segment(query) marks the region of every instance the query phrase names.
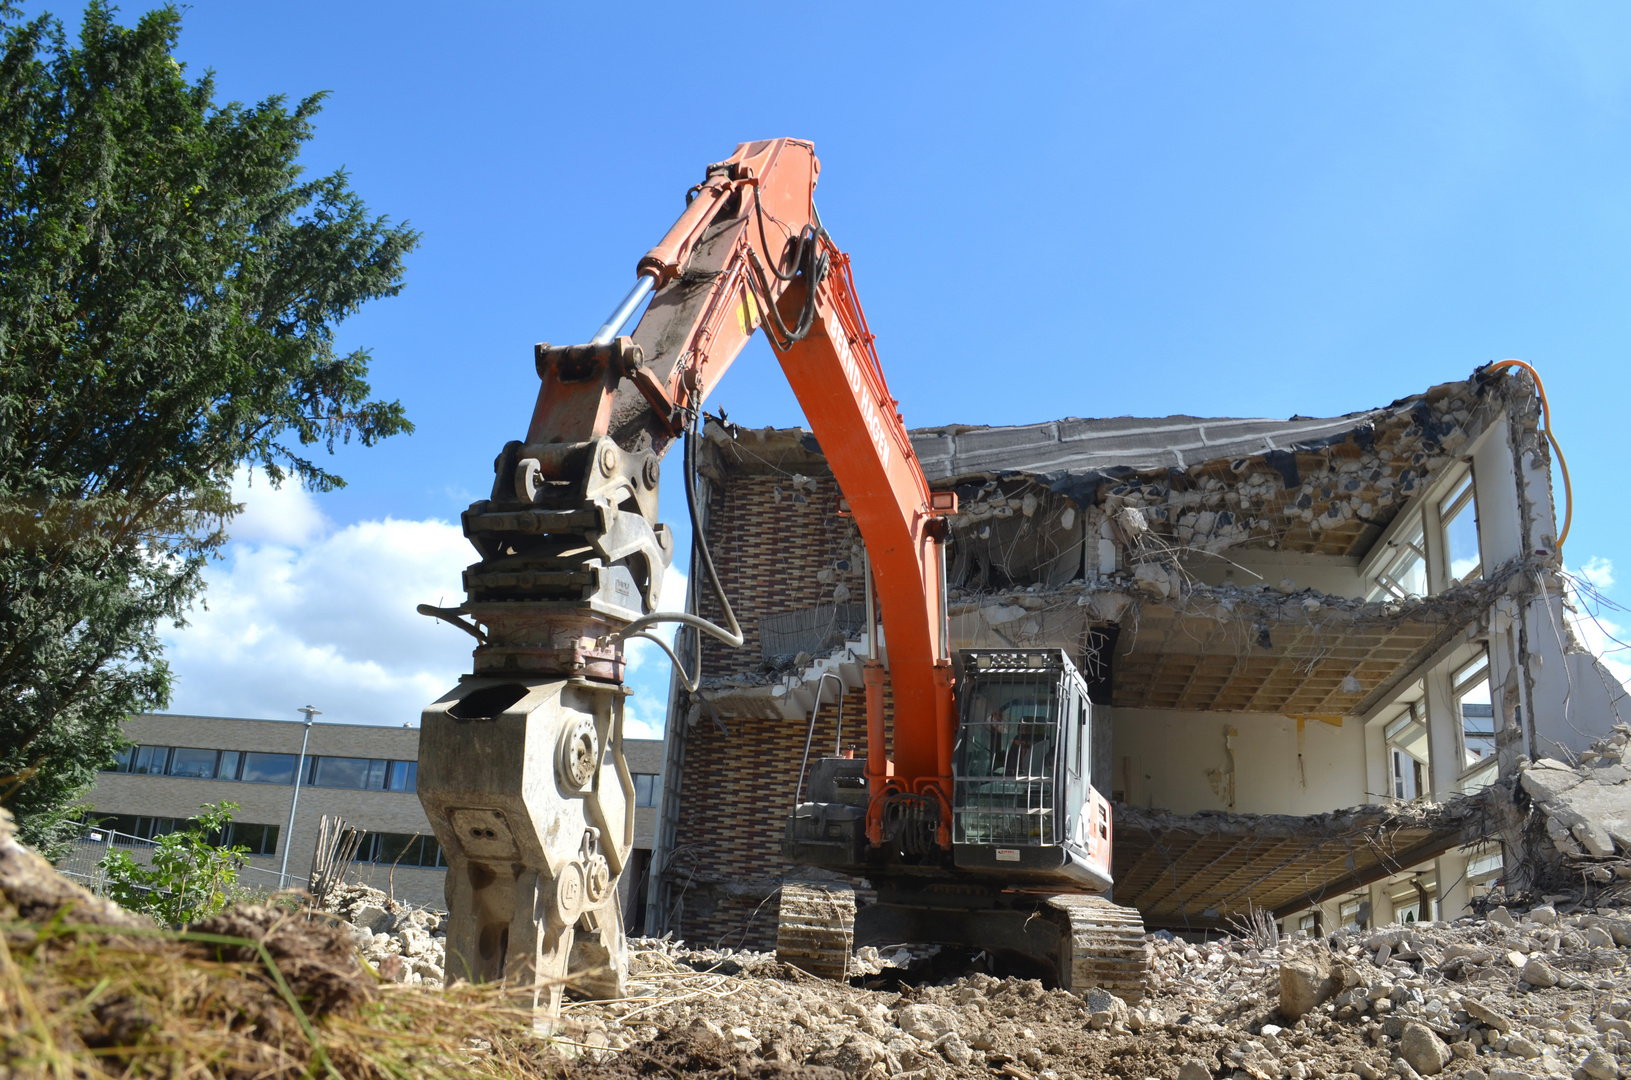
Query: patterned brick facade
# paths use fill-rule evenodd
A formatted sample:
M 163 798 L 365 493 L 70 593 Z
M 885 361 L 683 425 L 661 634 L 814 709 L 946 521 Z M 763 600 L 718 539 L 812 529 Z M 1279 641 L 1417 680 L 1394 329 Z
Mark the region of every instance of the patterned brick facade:
M 777 921 L 776 888 L 795 867 L 780 856 L 783 822 L 793 806 L 809 723 L 736 716 L 680 702 L 670 715 L 670 725 L 684 727 L 684 768 L 679 777 L 672 846 L 666 865 L 668 911 L 659 915 L 659 927 L 696 944 L 772 949 Z M 742 431 L 731 444 L 712 438 L 706 469 L 727 482 L 710 484 L 706 532 L 720 580 L 744 631 L 745 644 L 737 650 L 705 638 L 702 653 L 704 679 L 775 677 L 772 659 L 765 657 L 759 628 L 765 617 L 835 604 L 862 604 L 864 595 L 864 566 L 859 534 L 852 520 L 839 512 L 839 489 L 815 451 L 785 456 L 785 432 L 773 454 L 754 431 Z M 863 757 L 867 751 L 864 690 L 846 693 L 842 706 L 842 746 Z M 835 703 L 819 709 L 809 751 L 811 759 L 834 752 L 840 710 Z M 698 574 L 700 613 L 718 623 L 723 613 Z
M 709 676 L 758 673 L 763 662 L 759 625 L 763 616 L 833 603 L 836 596 L 859 603 L 863 590 L 860 538 L 852 520 L 838 513 L 838 487 L 830 476 L 807 477 L 802 474 L 773 473 L 769 475 L 732 476 L 729 485 L 714 485 L 708 512 L 708 540 L 723 586 L 744 630 L 745 646 L 734 650 L 708 637 L 703 648 L 704 671 Z M 701 614 L 718 622 L 723 614 L 710 589 L 701 590 Z

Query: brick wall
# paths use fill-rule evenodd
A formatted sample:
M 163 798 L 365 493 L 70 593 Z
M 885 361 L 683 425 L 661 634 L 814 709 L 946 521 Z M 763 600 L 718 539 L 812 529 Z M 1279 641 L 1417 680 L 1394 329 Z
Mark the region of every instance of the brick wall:
M 723 730 L 706 708 L 684 732 L 685 754 L 673 847 L 666 870 L 671 900 L 667 928 L 695 945 L 773 949 L 777 919 L 776 887 L 795 867 L 781 858 L 780 845 L 786 816 L 792 808 L 808 726 L 807 721 L 764 720 L 721 714 Z M 755 441 L 756 432 L 743 431 L 736 445 L 720 449 L 726 482 L 712 484 L 706 532 L 722 584 L 744 631 L 745 645 L 737 650 L 704 638 L 703 676 L 751 675 L 765 670 L 758 625 L 762 617 L 834 603 L 862 603 L 865 585 L 859 533 L 851 519 L 838 513 L 838 487 L 818 462 L 802 456 L 786 468 Z M 866 755 L 864 690 L 848 692 L 843 702 L 843 743 Z M 810 752 L 811 759 L 833 752 L 839 709 L 831 703 L 819 709 Z M 700 613 L 717 622 L 723 615 L 712 593 L 699 578 Z M 669 723 L 682 725 L 688 709 L 681 707 Z
M 704 674 L 712 676 L 758 672 L 762 662 L 759 622 L 760 617 L 835 602 L 835 593 L 860 603 L 865 588 L 859 556 L 860 538 L 852 519 L 838 515 L 838 488 L 833 478 L 774 473 L 767 475 L 732 475 L 728 485 L 714 485 L 708 512 L 709 545 L 726 594 L 743 627 L 745 644 L 737 650 L 705 637 L 703 649 Z M 702 616 L 718 622 L 723 613 L 709 588 L 700 591 Z

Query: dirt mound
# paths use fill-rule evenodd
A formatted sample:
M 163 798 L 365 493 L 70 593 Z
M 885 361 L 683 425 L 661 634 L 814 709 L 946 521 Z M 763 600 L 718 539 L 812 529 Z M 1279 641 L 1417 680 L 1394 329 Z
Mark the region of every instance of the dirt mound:
M 1321 939 L 1184 941 L 1169 934 L 1154 935 L 1152 993 L 1132 1007 L 1098 990 L 1079 995 L 969 969 L 934 984 L 884 991 L 818 980 L 779 964 L 767 953 L 692 950 L 666 942 L 636 941 L 630 1001 L 568 1003 L 566 1010 L 579 1050 L 604 1066 L 639 1072 L 641 1055 L 678 1041 L 713 1040 L 753 1060 L 833 1069 L 855 1078 L 1065 1080 L 1112 1076 L 1124 1080 L 1326 1080 L 1412 1080 L 1427 1074 L 1466 1080 L 1521 1080 L 1531 1077 L 1613 1080 L 1631 1075 L 1631 922 L 1621 910 L 1564 910 L 1542 905 L 1520 915 L 1498 909 L 1485 918 L 1340 932 Z

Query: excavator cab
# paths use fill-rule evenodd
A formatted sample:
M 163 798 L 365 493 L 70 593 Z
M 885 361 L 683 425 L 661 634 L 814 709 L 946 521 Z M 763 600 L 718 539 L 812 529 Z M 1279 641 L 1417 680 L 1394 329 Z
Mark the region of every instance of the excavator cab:
M 1070 885 L 1092 892 L 1110 891 L 1110 804 L 1091 786 L 1093 716 L 1085 680 L 1063 649 L 1031 650 L 967 650 L 961 653 L 957 698 L 960 710 L 953 754 L 950 869 L 1001 882 Z M 867 848 L 865 831 L 868 800 L 864 759 L 833 756 L 811 761 L 799 780 L 799 796 L 784 833 L 783 854 L 792 862 L 850 873 L 876 872 L 892 860 L 888 851 Z M 922 872 L 925 859 L 901 855 Z
M 961 654 L 960 713 L 955 747 L 952 807 L 952 858 L 956 868 L 1002 875 L 1013 880 L 1067 878 L 1098 891 L 1109 890 L 1109 804 L 1091 787 L 1093 712 L 1084 679 L 1063 649 L 1034 650 L 966 650 Z

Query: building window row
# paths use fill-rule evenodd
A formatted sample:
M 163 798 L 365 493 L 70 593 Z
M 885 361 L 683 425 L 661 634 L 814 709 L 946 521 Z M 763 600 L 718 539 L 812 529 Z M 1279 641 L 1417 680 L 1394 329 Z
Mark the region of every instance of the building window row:
M 138 815 L 116 814 L 96 816 L 86 838 L 97 842 L 106 838 L 95 834 L 106 831 L 110 835 L 113 846 L 139 846 L 175 832 L 183 830 L 194 824 L 191 819 Z M 279 826 L 244 822 L 232 822 L 223 830 L 211 834 L 207 840 L 216 847 L 246 847 L 251 855 L 276 855 L 279 833 Z
M 109 771 L 115 772 L 288 785 L 293 784 L 300 755 L 200 748 L 139 745 L 125 748 Z M 407 792 L 416 791 L 417 762 L 328 756 L 308 756 L 304 783 L 312 786 Z
M 355 862 L 410 867 L 446 868 L 447 864 L 440 845 L 433 835 L 378 832 L 365 832 L 357 849 Z

